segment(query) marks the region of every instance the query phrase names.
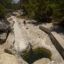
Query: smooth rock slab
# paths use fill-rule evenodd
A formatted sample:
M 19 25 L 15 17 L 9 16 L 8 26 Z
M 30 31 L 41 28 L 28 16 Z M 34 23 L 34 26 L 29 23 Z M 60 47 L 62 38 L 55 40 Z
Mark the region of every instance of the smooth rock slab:
M 25 38 L 27 38 L 26 35 L 27 35 L 25 31 L 24 32 L 24 28 L 20 27 L 18 23 L 16 18 L 12 16 L 13 21 L 15 21 L 15 23 L 13 27 L 14 29 L 15 41 L 14 46 L 14 50 L 15 48 L 17 55 L 18 53 L 21 54 L 25 52 L 26 52 L 29 47 L 29 44 L 27 43 L 29 43 L 27 39 Z
M 60 64 L 64 64 L 64 60 L 63 62 Z
M 64 40 L 63 37 L 62 39 L 60 35 L 55 32 L 51 32 L 55 38 L 63 48 L 64 50 Z
M 5 53 L 1 54 L 0 55 L 0 64 L 18 64 L 16 57 L 12 55 Z
M 50 60 L 46 58 L 42 58 L 42 59 L 36 61 L 32 64 L 50 64 Z

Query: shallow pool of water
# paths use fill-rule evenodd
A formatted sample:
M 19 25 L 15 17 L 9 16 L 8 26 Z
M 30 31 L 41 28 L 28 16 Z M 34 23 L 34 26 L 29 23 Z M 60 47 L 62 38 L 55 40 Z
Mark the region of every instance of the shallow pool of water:
M 38 49 L 31 50 L 26 53 L 21 57 L 30 64 L 31 64 L 35 61 L 41 58 L 47 58 L 51 59 L 51 55 L 52 55 L 50 51 L 48 49 L 42 48 L 36 48 Z

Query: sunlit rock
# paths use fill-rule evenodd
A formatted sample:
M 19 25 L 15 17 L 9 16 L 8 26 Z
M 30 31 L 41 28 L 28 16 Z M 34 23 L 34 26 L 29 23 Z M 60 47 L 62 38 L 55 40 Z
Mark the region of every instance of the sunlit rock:
M 50 60 L 47 58 L 43 58 L 41 59 L 36 61 L 32 64 L 50 64 Z

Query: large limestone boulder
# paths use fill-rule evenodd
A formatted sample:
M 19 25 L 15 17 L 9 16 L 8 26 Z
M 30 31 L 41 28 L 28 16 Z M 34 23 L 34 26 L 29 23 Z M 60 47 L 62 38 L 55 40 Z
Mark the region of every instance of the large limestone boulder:
M 50 60 L 46 58 L 42 58 L 42 59 L 36 61 L 32 64 L 50 64 Z
M 0 64 L 18 64 L 18 62 L 15 56 L 13 55 L 8 54 L 6 53 L 2 53 L 4 54 L 0 54 Z
M 15 22 L 13 27 L 14 29 L 15 41 L 14 45 L 14 49 L 15 49 L 17 54 L 21 54 L 20 55 L 25 53 L 29 48 L 29 40 L 27 34 L 27 33 L 24 27 L 20 27 L 20 25 L 18 23 L 16 18 L 14 17 L 12 17 Z

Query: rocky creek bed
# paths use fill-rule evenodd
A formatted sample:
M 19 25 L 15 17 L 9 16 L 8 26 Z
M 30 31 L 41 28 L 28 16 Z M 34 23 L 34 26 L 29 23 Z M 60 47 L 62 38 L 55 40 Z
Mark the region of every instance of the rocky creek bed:
M 7 64 L 7 60 L 8 62 L 10 64 L 11 63 L 12 64 L 16 64 L 14 63 L 19 64 L 33 64 L 31 63 L 35 64 L 39 64 L 37 63 L 42 64 L 49 64 L 47 63 L 52 64 L 53 63 L 54 64 L 58 64 L 62 63 L 63 60 L 62 59 L 60 55 L 52 43 L 50 39 L 47 34 L 39 29 L 39 28 L 40 27 L 33 24 L 28 23 L 32 21 L 33 20 L 26 20 L 26 24 L 24 24 L 24 20 L 26 19 L 21 19 L 14 16 L 10 16 L 12 17 L 8 18 L 8 20 L 11 26 L 12 26 L 12 30 L 8 36 L 8 38 L 7 38 L 5 43 L 2 45 L 0 45 L 0 57 L 1 55 L 0 60 L 2 60 L 0 63 L 1 64 Z M 5 58 L 6 60 L 4 60 L 3 56 L 5 56 Z M 1 50 L 4 49 L 3 51 Z M 9 62 L 8 60 L 9 57 Z M 31 43 L 31 47 L 30 45 Z M 13 61 L 12 59 L 13 57 Z M 49 60 L 50 59 L 52 60 Z

